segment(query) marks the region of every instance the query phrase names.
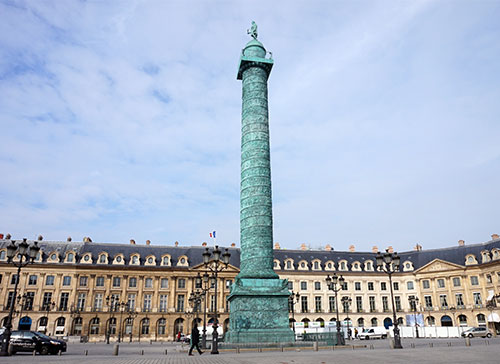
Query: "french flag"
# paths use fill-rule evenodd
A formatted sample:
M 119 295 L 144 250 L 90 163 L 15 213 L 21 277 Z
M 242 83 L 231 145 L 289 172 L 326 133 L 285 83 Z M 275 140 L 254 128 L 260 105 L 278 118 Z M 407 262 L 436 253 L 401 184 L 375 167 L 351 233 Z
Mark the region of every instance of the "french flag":
M 216 231 L 214 231 L 210 233 L 210 237 L 212 238 L 216 238 Z

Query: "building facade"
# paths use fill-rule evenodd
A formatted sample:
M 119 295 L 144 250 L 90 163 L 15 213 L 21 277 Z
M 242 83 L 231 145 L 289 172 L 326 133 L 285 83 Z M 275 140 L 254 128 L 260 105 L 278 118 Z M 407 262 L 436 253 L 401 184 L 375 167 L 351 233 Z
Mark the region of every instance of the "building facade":
M 104 340 L 106 333 L 110 332 L 111 340 L 173 340 L 178 332 L 188 333 L 194 322 L 203 319 L 203 308 L 196 310 L 189 304 L 190 293 L 197 289 L 195 277 L 205 272 L 202 257 L 206 244 L 196 247 L 164 246 L 136 244 L 132 239 L 131 244 L 92 243 L 89 238 L 84 242 L 39 242 L 41 249 L 35 262 L 22 269 L 20 277 L 16 277 L 16 268 L 6 260 L 6 247 L 11 241 L 0 239 L 0 321 L 5 322 L 11 304 L 15 303 L 14 328 L 37 330 L 59 336 L 83 336 L 92 341 Z M 404 325 L 408 324 L 407 315 L 422 314 L 425 326 L 477 326 L 488 325 L 494 332 L 499 330 L 499 310 L 493 297 L 500 293 L 500 239 L 495 233 L 490 241 L 479 244 L 469 245 L 460 240 L 458 246 L 441 249 L 423 250 L 418 244 L 414 251 L 401 252 L 401 270 L 393 276 L 393 286 L 398 319 Z M 274 269 L 281 279 L 287 279 L 290 290 L 300 294 L 299 300 L 293 307 L 294 320 L 307 326 L 310 322 L 318 322 L 322 325 L 336 318 L 335 294 L 327 289 L 325 278 L 334 273 L 345 277 L 345 287 L 338 295 L 340 321 L 348 319 L 356 327 L 386 326 L 392 324 L 392 309 L 388 275 L 377 271 L 375 260 L 377 248 L 370 252 L 356 252 L 352 246 L 348 251 L 336 251 L 327 246 L 320 250 L 309 250 L 304 245 L 298 250 L 280 249 L 279 244 L 274 245 Z M 225 332 L 229 326 L 229 306 L 226 299 L 239 269 L 239 250 L 234 245 L 229 248 L 231 255 L 229 267 L 218 275 L 217 313 Z M 206 295 L 207 324 L 215 310 L 213 285 Z M 343 307 L 340 303 L 341 297 L 350 297 L 352 304 Z M 13 297 L 15 279 L 19 279 L 18 296 Z M 409 303 L 412 298 L 420 299 L 415 307 Z

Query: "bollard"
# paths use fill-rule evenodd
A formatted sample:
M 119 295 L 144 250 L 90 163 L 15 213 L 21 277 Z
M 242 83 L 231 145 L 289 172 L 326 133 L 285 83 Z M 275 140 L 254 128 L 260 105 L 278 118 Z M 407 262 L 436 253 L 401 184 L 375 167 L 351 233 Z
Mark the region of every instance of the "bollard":
M 283 352 L 284 350 L 284 346 L 282 345 L 280 345 L 280 351 Z
M 141 355 L 144 355 L 144 350 L 141 350 Z
M 316 341 L 317 342 L 313 342 L 313 349 L 314 351 L 318 351 L 318 342 Z
M 33 350 L 32 355 L 35 356 L 36 354 L 36 350 Z
M 429 347 L 433 348 L 431 347 L 433 347 L 433 343 L 429 343 Z
M 374 350 L 372 349 L 374 349 L 374 345 L 372 343 L 370 346 L 370 349 Z
M 150 340 L 150 345 L 152 345 L 153 341 L 154 340 Z
M 165 349 L 165 355 L 167 355 L 168 351 L 169 350 Z
M 465 340 L 465 346 L 471 346 L 471 341 L 469 337 L 466 337 Z
M 113 354 L 114 356 L 118 356 L 119 354 L 119 344 L 115 344 L 114 347 Z
M 58 352 L 59 357 L 60 356 L 62 355 L 62 351 L 60 349 Z
M 89 355 L 88 354 L 88 350 L 85 350 L 85 356 Z
M 258 347 L 258 352 L 262 352 L 262 347 Z

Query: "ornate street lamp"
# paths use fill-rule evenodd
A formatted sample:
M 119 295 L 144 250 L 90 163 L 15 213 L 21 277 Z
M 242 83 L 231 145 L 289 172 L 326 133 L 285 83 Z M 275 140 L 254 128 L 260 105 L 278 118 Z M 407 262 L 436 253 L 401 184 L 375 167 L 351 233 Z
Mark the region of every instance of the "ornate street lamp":
M 415 327 L 416 334 L 416 338 L 420 338 L 419 337 L 418 325 L 416 316 L 417 306 L 419 302 L 419 298 L 414 296 L 410 296 L 409 299 L 409 301 L 410 307 L 413 312 Z
M 336 317 L 336 329 L 337 345 L 344 345 L 345 343 L 343 335 L 341 334 L 341 330 L 339 318 L 338 301 L 338 292 L 342 290 L 345 280 L 342 275 L 339 278 L 335 272 L 330 278 L 329 274 L 326 279 L 328 289 L 334 292 L 335 301 Z
M 115 297 L 116 296 L 112 295 L 106 297 L 106 303 L 108 307 L 109 317 L 107 325 L 106 336 L 106 344 L 110 344 L 111 326 L 111 320 L 113 317 L 113 312 L 115 308 Z
M 197 327 L 198 325 L 198 317 L 199 309 L 201 304 L 204 300 L 205 296 L 205 292 L 203 291 L 192 291 L 188 300 L 190 304 L 193 309 L 194 314 L 195 312 L 195 321 Z
M 209 292 L 210 288 L 209 282 L 210 278 L 209 273 L 205 272 L 202 277 L 199 272 L 197 276 L 195 279 L 196 287 L 200 287 L 199 288 L 202 292 L 204 304 L 203 311 L 203 322 L 202 343 L 202 348 L 206 350 L 206 313 L 208 290 Z
M 393 312 L 394 338 L 394 349 L 402 349 L 400 334 L 398 323 L 396 316 L 396 311 L 395 307 L 392 280 L 392 274 L 399 271 L 400 267 L 400 258 L 397 253 L 390 253 L 388 249 L 383 255 L 379 252 L 377 253 L 376 258 L 377 269 L 387 274 L 388 274 L 390 286 L 391 298 Z
M 119 319 L 119 324 L 118 339 L 118 343 L 120 343 L 122 338 L 122 331 L 123 323 L 122 318 L 124 310 L 128 307 L 128 304 L 124 302 L 121 302 L 116 305 L 119 307 L 120 314 Z
M 12 264 L 17 267 L 17 275 L 13 294 L 9 314 L 5 323 L 5 330 L 3 334 L 3 340 L 1 347 L 0 356 L 8 356 L 12 325 L 12 320 L 15 304 L 15 299 L 17 292 L 20 276 L 21 269 L 27 265 L 34 262 L 40 249 L 36 240 L 31 246 L 27 243 L 27 239 L 25 237 L 22 242 L 17 245 L 13 240 L 7 247 L 7 262 Z M 18 260 L 15 260 L 16 254 L 17 253 Z
M 229 263 L 230 258 L 230 254 L 227 247 L 221 257 L 221 251 L 217 245 L 216 245 L 210 253 L 208 246 L 202 255 L 205 267 L 213 273 L 211 280 L 214 286 L 215 295 L 214 298 L 214 315 L 213 320 L 212 347 L 211 354 L 219 354 L 218 349 L 218 334 L 217 330 L 218 326 L 217 301 L 217 281 L 218 273 L 227 268 Z
M 300 295 L 297 291 L 297 293 L 295 293 L 292 291 L 288 299 L 289 305 L 292 315 L 292 324 L 294 333 L 295 335 L 295 325 L 294 312 L 294 308 L 295 304 L 299 302 Z

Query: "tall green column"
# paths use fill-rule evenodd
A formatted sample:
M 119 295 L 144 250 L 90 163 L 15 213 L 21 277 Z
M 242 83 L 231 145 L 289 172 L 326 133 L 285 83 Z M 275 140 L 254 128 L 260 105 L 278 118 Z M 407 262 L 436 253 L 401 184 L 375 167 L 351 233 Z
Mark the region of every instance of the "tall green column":
M 242 51 L 237 78 L 242 81 L 242 120 L 241 165 L 240 218 L 240 272 L 236 278 L 228 299 L 230 303 L 230 316 L 229 331 L 226 336 L 225 341 L 235 343 L 268 342 L 290 342 L 294 340 L 293 331 L 289 328 L 288 301 L 289 294 L 287 281 L 280 279 L 273 269 L 272 191 L 271 184 L 267 81 L 274 61 L 266 57 L 267 53 L 262 43 L 257 40 L 257 30 L 254 22 L 249 32 L 253 37 Z

